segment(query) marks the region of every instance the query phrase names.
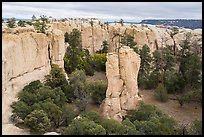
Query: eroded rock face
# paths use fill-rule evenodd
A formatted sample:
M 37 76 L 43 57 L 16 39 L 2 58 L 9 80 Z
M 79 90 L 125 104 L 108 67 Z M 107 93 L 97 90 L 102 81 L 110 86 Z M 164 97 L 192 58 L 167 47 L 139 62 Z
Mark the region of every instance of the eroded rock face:
M 48 37 L 50 42 L 48 46 L 49 50 L 48 52 L 50 55 L 50 62 L 51 60 L 53 64 L 56 64 L 60 66 L 58 67 L 64 68 L 64 60 L 63 60 L 65 53 L 66 49 L 64 39 L 64 33 L 61 31 L 57 29 L 56 29 L 52 30 L 52 31 L 48 33 Z
M 109 118 L 112 118 L 116 120 L 121 121 L 123 116 L 126 114 L 127 110 L 137 109 L 139 103 L 137 102 L 142 99 L 138 96 L 138 89 L 137 78 L 139 70 L 140 64 L 140 59 L 139 55 L 134 52 L 130 47 L 125 46 L 119 49 L 119 53 L 108 53 L 107 55 L 106 70 L 106 74 L 108 81 L 108 87 L 106 93 L 106 98 L 102 104 L 103 114 Z
M 41 33 L 37 33 L 29 30 L 27 32 L 24 28 L 24 31 L 20 32 L 20 30 L 18 34 L 7 32 L 3 33 L 2 40 L 2 83 L 2 126 L 4 129 L 8 129 L 6 125 L 11 126 L 11 122 L 9 118 L 12 115 L 10 106 L 12 102 L 17 101 L 16 95 L 23 87 L 33 81 L 38 80 L 43 81 L 45 76 L 48 75 L 51 69 L 51 62 L 63 67 L 64 65 L 63 59 L 65 51 L 64 41 L 64 37 L 63 33 L 59 30 L 54 30 L 47 35 Z M 5 132 L 2 134 L 11 134 L 6 131 L 8 130 L 2 130 Z M 19 128 L 13 128 L 16 130 Z
M 58 29 L 62 31 L 63 33 L 67 32 L 70 33 L 74 28 L 79 30 L 80 32 L 81 30 L 82 42 L 82 47 L 89 50 L 90 54 L 92 54 L 97 51 L 101 49 L 102 41 L 107 40 L 110 46 L 109 47 L 109 52 L 115 52 L 116 48 L 118 48 L 120 44 L 121 39 L 124 34 L 128 34 L 134 37 L 135 42 L 136 42 L 138 47 L 141 48 L 145 44 L 149 46 L 151 52 L 155 51 L 158 48 L 163 47 L 166 45 L 174 45 L 174 42 L 179 49 L 179 45 L 183 39 L 186 33 L 191 32 L 194 38 L 192 38 L 199 42 L 197 43 L 202 43 L 202 39 L 199 38 L 202 37 L 202 30 L 200 29 L 193 30 L 189 29 L 179 29 L 179 32 L 172 38 L 170 35 L 171 29 L 172 27 L 159 26 L 151 25 L 143 25 L 139 24 L 135 25 L 127 25 L 121 26 L 120 24 L 108 25 L 103 24 L 103 25 L 97 23 L 92 26 L 88 23 L 80 23 L 60 22 L 53 22 L 55 23 L 51 24 L 51 28 Z

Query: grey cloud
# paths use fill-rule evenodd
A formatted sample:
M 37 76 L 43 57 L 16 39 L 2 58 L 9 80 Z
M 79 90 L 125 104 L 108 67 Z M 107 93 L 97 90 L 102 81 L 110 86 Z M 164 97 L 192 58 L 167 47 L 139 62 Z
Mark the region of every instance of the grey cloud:
M 20 18 L 30 18 L 33 14 L 38 16 L 43 14 L 48 16 L 52 16 L 56 18 L 73 17 L 96 17 L 100 19 L 106 19 L 113 20 L 122 18 L 125 20 L 139 20 L 149 18 L 156 18 L 154 19 L 161 18 L 195 18 L 202 19 L 202 3 L 200 2 L 157 2 L 151 3 L 153 2 L 39 2 L 2 2 L 2 13 L 3 17 L 10 17 L 12 16 Z

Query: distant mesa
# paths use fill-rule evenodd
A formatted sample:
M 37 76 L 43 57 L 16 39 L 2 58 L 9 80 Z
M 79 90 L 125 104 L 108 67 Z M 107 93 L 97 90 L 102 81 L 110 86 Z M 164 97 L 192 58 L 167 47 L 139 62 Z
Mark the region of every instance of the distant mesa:
M 175 26 L 183 28 L 196 29 L 202 29 L 202 20 L 200 19 L 145 19 L 140 22 L 132 21 L 125 21 L 124 19 L 123 23 L 132 24 L 145 24 L 158 25 L 171 26 Z M 59 20 L 72 21 L 76 23 L 76 22 L 80 22 L 84 23 L 87 22 L 89 23 L 91 21 L 96 22 L 100 22 L 100 20 L 95 18 L 69 18 L 59 19 L 55 19 L 50 16 L 49 15 L 49 19 L 52 20 Z M 29 21 L 38 19 L 33 14 L 32 19 L 15 18 L 16 21 L 22 20 L 25 21 Z M 120 23 L 117 21 L 106 21 L 106 23 L 110 24 L 115 23 Z M 11 18 L 1 18 L 4 20 L 8 20 Z
M 172 26 L 176 26 L 186 28 L 195 29 L 202 28 L 202 20 L 186 19 L 171 19 L 173 20 L 167 19 L 159 20 L 153 19 L 149 19 L 147 20 L 143 20 L 138 24 L 146 24 L 159 25 Z

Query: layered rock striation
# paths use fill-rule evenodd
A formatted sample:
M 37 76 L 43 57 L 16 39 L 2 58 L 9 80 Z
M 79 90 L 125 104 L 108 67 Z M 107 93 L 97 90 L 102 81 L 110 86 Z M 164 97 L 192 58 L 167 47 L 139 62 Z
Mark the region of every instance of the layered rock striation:
M 4 31 L 2 38 L 2 116 L 3 134 L 9 134 L 6 127 L 7 125 L 11 126 L 11 122 L 9 118 L 12 115 L 10 106 L 12 102 L 17 100 L 16 96 L 19 91 L 26 85 L 31 82 L 35 80 L 44 80 L 44 76 L 48 75 L 51 69 L 51 63 L 56 64 L 63 68 L 64 64 L 63 58 L 65 53 L 64 38 L 64 34 L 59 30 L 53 30 L 48 32 L 48 36 L 42 33 L 37 33 L 31 29 L 17 30 L 18 34 L 8 30 Z
M 120 48 L 118 53 L 108 53 L 107 55 L 106 70 L 106 74 L 108 81 L 108 87 L 106 93 L 106 97 L 102 104 L 103 114 L 103 115 L 116 120 L 121 121 L 123 116 L 126 114 L 127 110 L 132 110 L 137 108 L 139 104 L 138 101 L 142 99 L 138 96 L 138 89 L 137 78 L 139 70 L 140 64 L 140 59 L 139 55 L 134 52 L 130 47 L 124 46 Z
M 161 47 L 163 47 L 166 45 L 174 45 L 174 43 L 177 48 L 180 48 L 181 41 L 184 39 L 187 33 L 191 33 L 191 34 L 193 38 L 190 42 L 198 42 L 198 44 L 202 44 L 202 29 L 195 29 L 195 30 L 180 28 L 178 29 L 178 33 L 175 33 L 175 35 L 171 36 L 171 33 L 174 33 L 172 27 L 168 27 L 151 25 L 143 25 L 139 24 L 135 25 L 130 25 L 112 24 L 108 24 L 110 25 L 100 23 L 96 23 L 92 25 L 89 23 L 81 23 L 59 22 L 54 22 L 50 25 L 51 27 L 52 28 L 61 30 L 64 34 L 66 32 L 70 33 L 73 29 L 77 29 L 81 31 L 82 41 L 82 47 L 88 49 L 91 54 L 92 54 L 101 49 L 101 45 L 105 39 L 109 44 L 109 52 L 114 52 L 120 45 L 121 38 L 126 34 L 133 36 L 136 43 L 139 48 L 146 44 L 150 47 L 150 51 L 152 52 Z

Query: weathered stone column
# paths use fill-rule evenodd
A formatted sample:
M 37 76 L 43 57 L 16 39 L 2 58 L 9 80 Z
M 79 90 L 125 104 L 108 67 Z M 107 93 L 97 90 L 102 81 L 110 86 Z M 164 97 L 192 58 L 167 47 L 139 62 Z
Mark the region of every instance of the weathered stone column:
M 103 103 L 102 106 L 103 111 L 103 115 L 109 117 L 107 118 L 112 118 L 118 121 L 122 121 L 122 116 L 126 115 L 127 110 L 137 109 L 139 103 L 137 102 L 141 99 L 138 95 L 138 89 L 137 78 L 139 70 L 140 64 L 140 59 L 139 55 L 134 52 L 130 47 L 124 46 L 119 51 L 119 53 L 108 53 L 107 55 L 106 70 L 106 74 L 108 81 L 108 86 L 106 94 L 106 98 Z

